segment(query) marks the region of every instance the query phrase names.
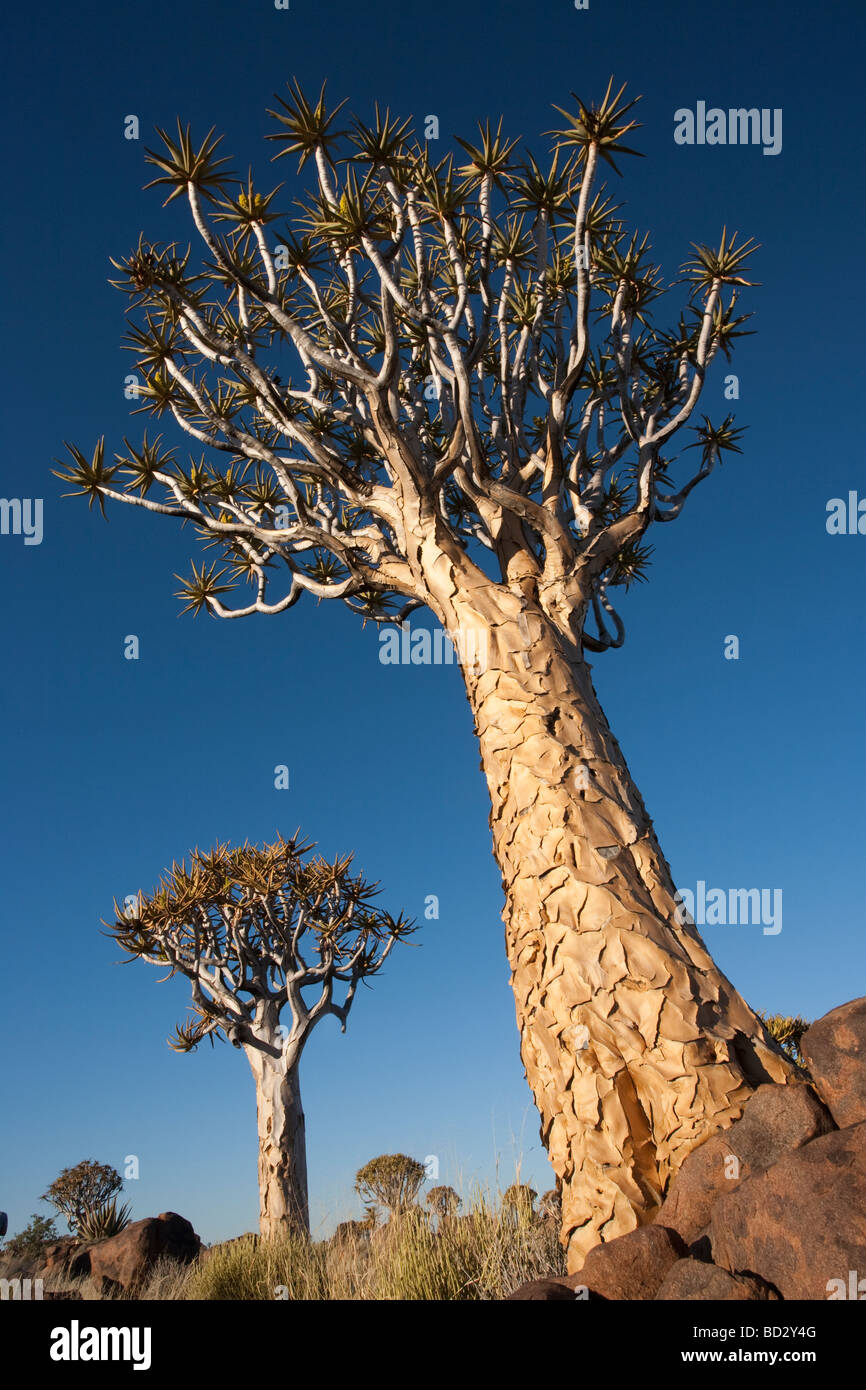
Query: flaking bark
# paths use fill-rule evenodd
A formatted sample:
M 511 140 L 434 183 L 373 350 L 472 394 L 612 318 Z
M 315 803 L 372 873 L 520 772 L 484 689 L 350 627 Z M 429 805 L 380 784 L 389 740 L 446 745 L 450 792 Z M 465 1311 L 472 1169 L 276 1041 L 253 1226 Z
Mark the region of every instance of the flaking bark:
M 738 1116 L 753 1087 L 767 1081 L 784 1082 L 796 1073 L 753 1012 L 715 965 L 693 924 L 678 925 L 674 883 L 646 810 L 595 694 L 588 664 L 537 609 L 505 603 L 518 617 L 504 615 L 501 589 L 494 596 L 475 591 L 471 604 L 455 602 L 454 616 L 475 629 L 475 647 L 488 650 L 485 670 L 463 670 L 491 800 L 491 827 L 506 900 L 503 915 L 524 1067 L 540 1114 L 542 1138 L 562 1186 L 563 1235 L 571 1270 L 578 1269 L 590 1248 L 653 1218 L 671 1176 L 694 1146 Z M 486 643 L 478 637 L 478 626 L 486 623 Z

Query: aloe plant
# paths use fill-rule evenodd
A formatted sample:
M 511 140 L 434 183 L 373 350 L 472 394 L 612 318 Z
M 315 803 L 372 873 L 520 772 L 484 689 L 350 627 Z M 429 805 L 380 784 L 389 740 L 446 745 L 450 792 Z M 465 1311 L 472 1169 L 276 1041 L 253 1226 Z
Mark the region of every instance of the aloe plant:
M 129 1224 L 130 1210 L 126 1203 L 118 1210 L 116 1197 L 110 1201 L 87 1211 L 78 1222 L 77 1235 L 85 1241 L 97 1241 L 117 1235 Z

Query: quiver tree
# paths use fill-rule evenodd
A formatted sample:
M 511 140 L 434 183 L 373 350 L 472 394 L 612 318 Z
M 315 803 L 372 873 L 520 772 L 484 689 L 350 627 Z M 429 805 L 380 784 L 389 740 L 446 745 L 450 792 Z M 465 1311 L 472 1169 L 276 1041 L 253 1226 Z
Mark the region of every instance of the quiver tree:
M 358 984 L 378 972 L 396 942 L 414 930 L 411 924 L 370 906 L 379 888 L 350 873 L 352 855 L 326 862 L 296 837 L 259 848 L 217 846 L 211 853 L 192 852 L 189 864 L 174 865 L 155 891 L 119 914 L 110 932 L 127 954 L 169 968 L 165 979 L 179 973 L 190 979 L 193 1017 L 177 1027 L 169 1046 L 184 1053 L 195 1049 L 205 1038 L 223 1037 L 245 1051 L 256 1082 L 259 1143 L 260 1232 L 270 1238 L 289 1228 L 309 1232 L 305 1126 L 299 1084 L 299 1063 L 312 1029 L 322 1018 L 333 1015 L 345 1029 Z
M 759 1014 L 767 1030 L 787 1055 L 806 1073 L 806 1059 L 801 1049 L 803 1035 L 811 1025 L 809 1021 L 799 1016 L 769 1015 L 759 1009 Z
M 354 1187 L 367 1208 L 374 1206 L 384 1211 L 390 1220 L 401 1216 L 414 1205 L 417 1195 L 426 1175 L 425 1166 L 410 1156 L 404 1154 L 380 1155 L 368 1161 L 356 1174 Z
M 195 563 L 181 590 L 189 609 L 225 618 L 287 610 L 305 594 L 338 601 L 379 622 L 426 607 L 455 640 L 492 803 L 491 828 L 505 893 L 504 917 L 524 1066 L 541 1115 L 541 1133 L 563 1191 L 563 1233 L 573 1266 L 591 1246 L 652 1216 L 671 1176 L 692 1147 L 737 1116 L 755 1084 L 789 1078 L 794 1069 L 716 965 L 680 907 L 654 828 L 594 692 L 588 658 L 624 642 L 616 594 L 646 576 L 650 527 L 675 520 L 724 455 L 742 452 L 734 420 L 695 414 L 709 369 L 745 332 L 738 304 L 755 244 L 723 232 L 717 245 L 696 244 L 682 271 L 680 311 L 665 327 L 654 319 L 667 287 L 645 236 L 628 230 L 599 176 L 630 150 L 632 105 L 610 82 L 601 103 L 566 110 L 541 163 L 491 125 L 440 162 L 389 112 L 338 129 L 338 112 L 292 88 L 272 112 L 277 155 L 297 155 L 306 202 L 291 223 L 279 217 L 277 193 L 232 175 L 211 131 L 198 146 L 182 126 L 147 155 L 170 202 L 185 195 L 204 257 L 144 240 L 117 265 L 131 308 L 130 345 L 143 378 L 141 410 L 174 422 L 195 445 L 187 463 L 158 435 L 107 459 L 101 440 L 90 458 L 74 447 L 62 477 L 103 509 L 109 499 L 191 524 L 217 559 Z
M 111 1198 L 121 1190 L 123 1185 L 122 1177 L 112 1166 L 92 1160 L 85 1160 L 63 1170 L 42 1196 L 40 1200 L 50 1203 L 64 1216 L 71 1232 L 75 1235 L 84 1221 L 108 1204 Z
M 555 1187 L 541 1194 L 537 1211 L 538 1217 L 544 1221 L 555 1222 L 558 1226 L 561 1222 L 561 1200 L 559 1192 Z
M 501 1204 L 503 1213 L 507 1213 L 515 1220 L 527 1222 L 534 1217 L 535 1203 L 538 1193 L 527 1184 L 515 1183 L 508 1187 L 502 1195 Z
M 455 1216 L 461 1204 L 461 1200 L 458 1194 L 452 1187 L 445 1185 L 438 1185 L 428 1191 L 425 1198 L 426 1204 L 434 1217 L 438 1218 L 440 1227 Z

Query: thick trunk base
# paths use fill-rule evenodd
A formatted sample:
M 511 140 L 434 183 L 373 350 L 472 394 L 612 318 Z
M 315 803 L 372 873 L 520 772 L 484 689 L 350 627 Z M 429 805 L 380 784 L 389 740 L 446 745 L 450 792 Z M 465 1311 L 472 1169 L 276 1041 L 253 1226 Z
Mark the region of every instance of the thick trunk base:
M 651 1220 L 674 1173 L 690 1150 L 738 1116 L 753 1088 L 765 1081 L 787 1082 L 796 1071 L 713 961 L 694 926 L 678 923 L 674 885 L 648 816 L 594 693 L 588 666 L 532 609 L 511 621 L 500 612 L 484 614 L 478 593 L 462 622 L 484 623 L 486 669 L 464 670 L 491 799 L 491 826 L 506 899 L 504 917 L 524 1066 L 541 1116 L 541 1134 L 562 1187 L 563 1239 L 573 1273 L 592 1247 Z

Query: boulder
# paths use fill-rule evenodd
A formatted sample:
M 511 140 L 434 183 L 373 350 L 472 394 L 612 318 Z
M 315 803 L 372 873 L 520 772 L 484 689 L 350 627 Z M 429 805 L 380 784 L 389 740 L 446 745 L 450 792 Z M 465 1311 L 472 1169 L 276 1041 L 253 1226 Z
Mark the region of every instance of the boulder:
M 825 1300 L 836 1286 L 831 1281 L 842 1280 L 847 1288 L 851 1270 L 866 1276 L 866 1122 L 828 1133 L 785 1155 L 764 1173 L 751 1176 L 715 1203 L 711 1224 L 713 1262 L 730 1272 L 757 1276 L 775 1288 L 784 1299 Z
M 84 1244 L 81 1240 L 73 1236 L 65 1236 L 47 1245 L 43 1251 L 40 1273 L 45 1274 L 55 1272 L 66 1272 Z
M 17 1278 L 27 1278 L 38 1277 L 41 1273 L 41 1258 L 33 1255 L 22 1255 L 18 1256 L 6 1255 L 0 1258 L 0 1277 L 11 1280 Z
M 686 1246 L 678 1233 L 656 1222 L 636 1229 L 590 1250 L 580 1271 L 565 1277 L 563 1281 L 572 1291 L 586 1286 L 590 1292 L 609 1300 L 648 1300 L 653 1298 L 671 1266 L 687 1254 Z
M 866 997 L 854 1000 L 835 1009 L 814 1023 L 803 1035 L 801 1046 L 817 1090 L 828 1107 L 837 1125 L 842 1128 L 866 1121 Z
M 572 1288 L 559 1279 L 536 1279 L 522 1285 L 516 1290 L 507 1296 L 506 1301 L 557 1301 L 562 1300 L 575 1301 L 575 1294 Z
M 709 1226 L 696 1239 L 688 1242 L 688 1253 L 690 1258 L 706 1263 L 712 1263 L 712 1253 Z
M 112 1285 L 118 1285 L 125 1290 L 136 1290 L 158 1258 L 165 1255 L 182 1263 L 189 1263 L 199 1254 L 201 1243 L 191 1224 L 177 1213 L 167 1212 L 153 1218 L 147 1218 L 132 1223 L 117 1235 L 94 1244 L 89 1250 L 90 1273 L 95 1280 L 102 1282 L 103 1289 L 110 1289 Z
M 714 1265 L 690 1257 L 678 1261 L 670 1268 L 655 1296 L 656 1300 L 677 1301 L 763 1301 L 778 1300 L 778 1294 L 760 1279 L 749 1276 L 732 1274 Z
M 715 1200 L 725 1193 L 730 1193 L 747 1177 L 765 1170 L 785 1154 L 834 1129 L 833 1118 L 809 1085 L 794 1081 L 784 1085 L 770 1083 L 760 1086 L 748 1100 L 741 1118 L 723 1132 L 715 1134 L 687 1156 L 671 1183 L 656 1219 L 657 1223 L 677 1231 L 688 1244 L 699 1241 L 709 1224 Z
M 732 1150 L 728 1135 L 730 1131 L 714 1135 L 688 1154 L 671 1183 L 664 1201 L 658 1211 L 656 1220 L 669 1229 L 675 1230 L 688 1246 L 698 1241 L 708 1226 L 716 1199 L 737 1184 L 742 1173 L 742 1165 L 738 1155 L 734 1155 L 737 1164 L 731 1164 Z
M 799 1148 L 836 1128 L 833 1118 L 810 1085 L 800 1081 L 792 1081 L 784 1085 L 772 1083 L 761 1085 L 748 1100 L 741 1118 L 727 1132 L 733 1151 L 752 1173 L 767 1169 L 787 1152 Z

